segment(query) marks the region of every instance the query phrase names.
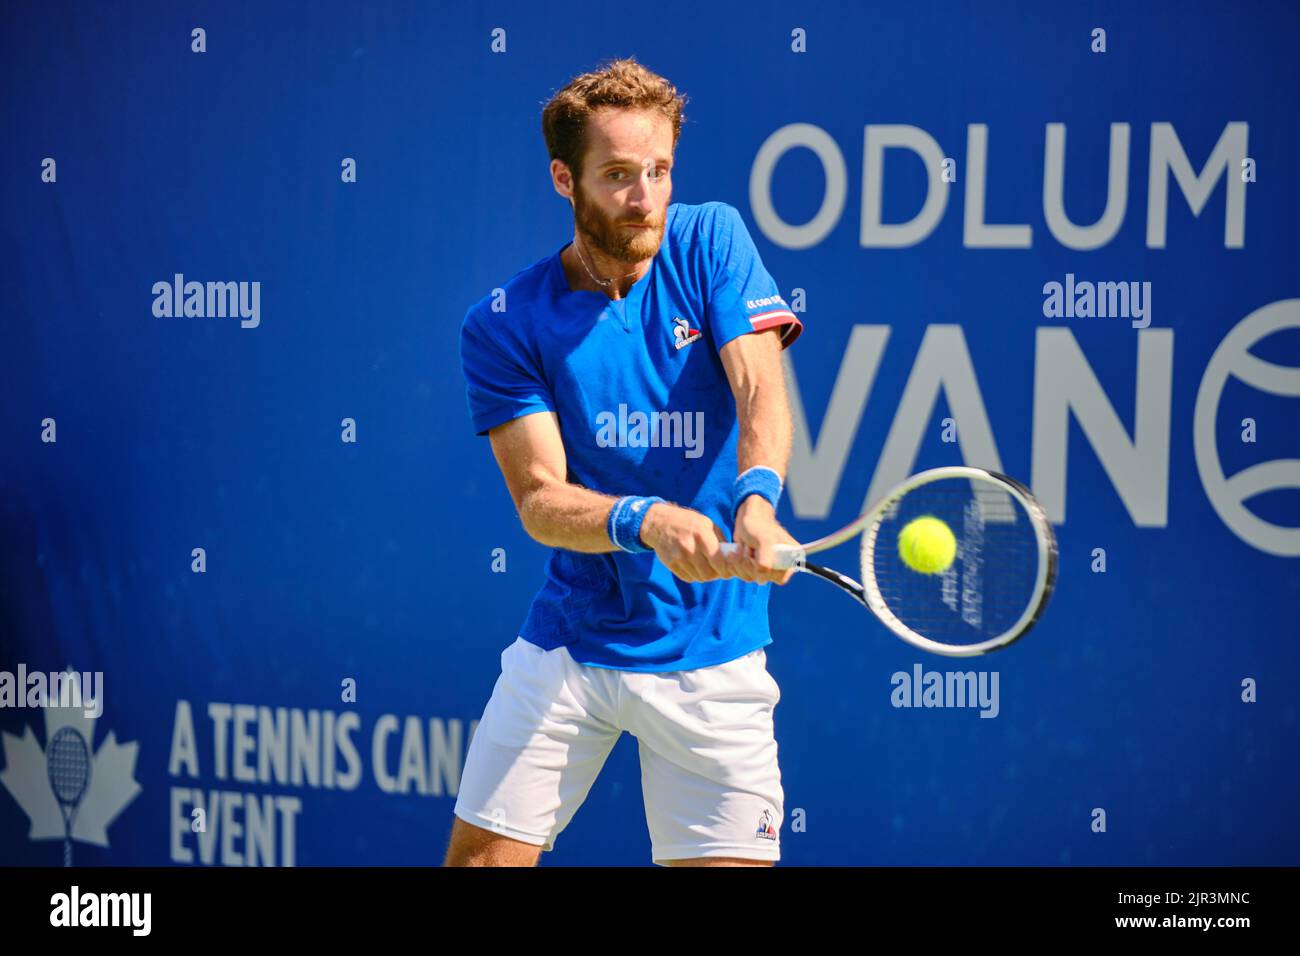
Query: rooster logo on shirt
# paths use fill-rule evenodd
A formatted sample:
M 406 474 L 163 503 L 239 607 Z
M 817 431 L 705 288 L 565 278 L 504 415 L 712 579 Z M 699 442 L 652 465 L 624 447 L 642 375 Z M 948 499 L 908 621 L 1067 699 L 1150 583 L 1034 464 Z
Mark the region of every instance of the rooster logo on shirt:
M 673 333 L 675 341 L 675 348 L 679 350 L 701 338 L 701 331 L 691 328 L 687 320 L 675 316 Z

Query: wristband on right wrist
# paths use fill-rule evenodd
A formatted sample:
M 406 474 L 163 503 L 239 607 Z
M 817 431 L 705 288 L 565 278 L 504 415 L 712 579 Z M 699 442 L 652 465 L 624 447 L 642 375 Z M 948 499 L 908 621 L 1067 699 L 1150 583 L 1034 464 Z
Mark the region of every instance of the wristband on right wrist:
M 629 495 L 621 498 L 610 508 L 606 529 L 611 542 L 621 550 L 630 553 L 642 553 L 652 550 L 640 539 L 640 531 L 650 506 L 656 503 L 664 503 L 664 499 L 652 496 L 637 496 Z

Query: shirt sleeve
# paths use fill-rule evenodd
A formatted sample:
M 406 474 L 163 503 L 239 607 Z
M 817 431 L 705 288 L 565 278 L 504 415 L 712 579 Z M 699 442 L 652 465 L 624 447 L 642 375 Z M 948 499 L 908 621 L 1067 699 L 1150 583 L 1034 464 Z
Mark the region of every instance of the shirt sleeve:
M 527 414 L 555 410 L 555 404 L 549 387 L 520 348 L 505 337 L 497 334 L 475 309 L 471 307 L 461 326 L 460 346 L 461 364 L 467 387 L 467 401 L 474 429 L 478 436 L 486 435 L 493 427 Z
M 743 334 L 781 326 L 781 340 L 783 349 L 792 344 L 802 332 L 802 322 L 791 310 L 780 294 L 775 281 L 764 267 L 750 235 L 738 211 L 728 204 L 718 202 L 707 239 L 710 295 L 705 317 L 716 346 L 719 351 L 726 343 Z

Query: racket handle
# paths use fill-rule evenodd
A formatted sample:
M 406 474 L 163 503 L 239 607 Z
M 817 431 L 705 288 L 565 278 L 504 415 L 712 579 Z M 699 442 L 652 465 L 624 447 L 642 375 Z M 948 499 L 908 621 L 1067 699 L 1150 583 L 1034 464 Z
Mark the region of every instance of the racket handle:
M 803 547 L 795 545 L 778 544 L 773 546 L 774 556 L 774 568 L 784 570 L 803 566 L 806 558 Z M 725 556 L 730 556 L 738 551 L 739 547 L 736 543 L 724 542 L 719 547 L 720 552 Z

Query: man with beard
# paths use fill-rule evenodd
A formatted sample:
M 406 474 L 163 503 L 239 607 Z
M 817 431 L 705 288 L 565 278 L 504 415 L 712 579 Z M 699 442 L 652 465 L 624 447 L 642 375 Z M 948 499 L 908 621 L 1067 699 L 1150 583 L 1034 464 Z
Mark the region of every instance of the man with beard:
M 790 452 L 792 429 L 780 354 L 803 330 L 761 262 L 738 211 L 725 203 L 671 204 L 671 174 L 685 100 L 668 81 L 629 58 L 575 78 L 542 111 L 554 189 L 574 207 L 574 239 L 469 308 L 462 325 L 460 350 L 475 433 L 487 436 L 527 534 L 554 549 L 516 641 L 501 653 L 501 672 L 473 738 L 460 784 L 446 865 L 534 865 L 569 822 L 624 729 L 637 737 L 653 862 L 663 865 L 770 865 L 778 859 L 783 802 L 772 716 L 781 691 L 766 669 L 769 583 L 785 584 L 794 572 L 773 569 L 772 545 L 794 541 L 774 517 Z M 728 528 L 739 549 L 723 554 Z

